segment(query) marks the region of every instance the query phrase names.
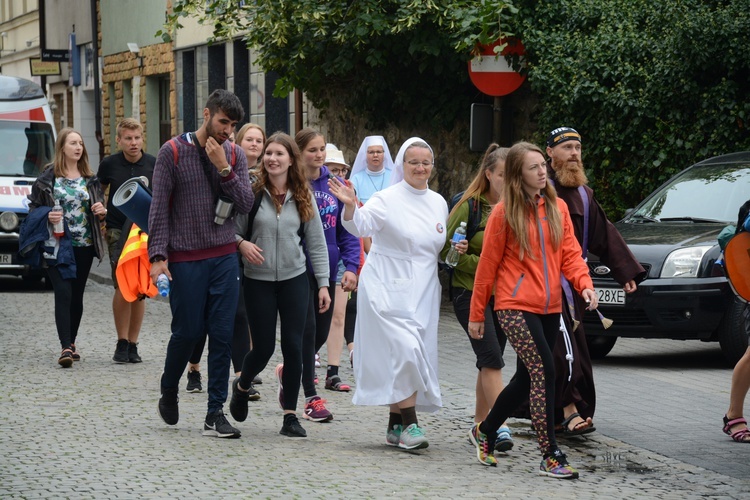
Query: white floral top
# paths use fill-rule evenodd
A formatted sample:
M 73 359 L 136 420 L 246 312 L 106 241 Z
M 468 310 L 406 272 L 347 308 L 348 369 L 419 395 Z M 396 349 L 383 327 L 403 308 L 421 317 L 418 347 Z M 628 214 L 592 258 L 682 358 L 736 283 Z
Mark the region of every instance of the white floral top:
M 90 197 L 86 185 L 86 179 L 82 177 L 75 179 L 69 179 L 65 177 L 56 177 L 54 187 L 54 200 L 62 206 L 65 220 L 67 222 L 72 238 L 72 245 L 76 247 L 89 246 L 93 245 L 93 239 L 87 213 L 90 207 Z

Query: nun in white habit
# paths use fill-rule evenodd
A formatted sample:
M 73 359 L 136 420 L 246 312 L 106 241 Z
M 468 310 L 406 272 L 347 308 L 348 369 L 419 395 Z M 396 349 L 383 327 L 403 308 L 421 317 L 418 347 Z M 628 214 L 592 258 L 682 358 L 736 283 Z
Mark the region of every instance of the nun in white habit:
M 374 193 L 386 188 L 391 184 L 391 177 L 394 165 L 388 146 L 383 136 L 367 136 L 363 141 L 353 164 L 350 179 L 356 191 L 359 201 L 364 204 L 371 198 Z
M 390 405 L 390 415 L 385 444 L 408 449 L 427 447 L 427 440 L 417 422 L 416 410 L 434 412 L 442 406 L 438 377 L 437 337 L 441 288 L 438 278 L 438 255 L 444 244 L 448 207 L 442 196 L 427 187 L 434 161 L 432 149 L 421 139 L 414 137 L 405 142 L 397 155 L 391 186 L 374 194 L 364 206 L 357 208 L 354 190 L 335 179 L 329 181 L 331 192 L 345 204 L 342 222 L 346 230 L 359 237 L 372 237 L 372 247 L 360 275 L 355 332 L 354 369 L 357 385 L 353 400 L 357 405 Z

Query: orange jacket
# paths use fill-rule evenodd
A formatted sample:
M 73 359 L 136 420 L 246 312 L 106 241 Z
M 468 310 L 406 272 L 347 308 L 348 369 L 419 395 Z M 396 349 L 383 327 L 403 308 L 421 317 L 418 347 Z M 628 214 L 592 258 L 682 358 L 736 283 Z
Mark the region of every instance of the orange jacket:
M 151 280 L 150 273 L 151 265 L 149 261 L 147 242 L 148 238 L 147 234 L 142 232 L 138 226 L 133 224 L 118 261 L 116 271 L 116 276 L 119 289 L 126 301 L 133 302 L 144 297 L 154 297 L 159 292 Z
M 546 217 L 545 201 L 544 197 L 537 197 L 537 208 L 539 219 L 537 226 L 529 228 L 529 239 L 533 255 L 525 255 L 523 260 L 519 259 L 520 247 L 509 226 L 505 224 L 505 203 L 499 203 L 491 213 L 484 234 L 484 243 L 476 274 L 471 305 L 470 322 L 483 322 L 486 305 L 495 289 L 495 310 L 511 309 L 540 314 L 559 313 L 562 309 L 561 271 L 579 293 L 586 288 L 593 289 L 593 284 L 588 272 L 588 267 L 581 256 L 582 250 L 575 237 L 568 208 L 564 201 L 558 198 L 557 205 L 561 213 L 563 229 L 563 241 L 557 250 L 553 249 Z M 540 232 L 544 236 L 540 243 Z

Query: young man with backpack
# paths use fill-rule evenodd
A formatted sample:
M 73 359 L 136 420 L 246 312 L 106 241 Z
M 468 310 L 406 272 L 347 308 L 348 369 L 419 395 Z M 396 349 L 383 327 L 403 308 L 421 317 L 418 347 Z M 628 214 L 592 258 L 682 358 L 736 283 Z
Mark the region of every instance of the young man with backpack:
M 244 113 L 240 100 L 230 92 L 220 89 L 211 93 L 203 111 L 204 124 L 196 131 L 182 134 L 176 140 L 177 155 L 171 142 L 165 143 L 159 151 L 154 172 L 153 197 L 149 215 L 149 256 L 152 264 L 151 277 L 154 284 L 161 273 L 167 275 L 171 282 L 170 303 L 173 317 L 164 370 L 161 379 L 161 396 L 158 406 L 160 417 L 170 426 L 179 422 L 178 384 L 196 343 L 207 331 L 209 338 L 208 369 L 208 410 L 203 429 L 203 435 L 225 438 L 238 438 L 241 432 L 229 424 L 222 410 L 227 397 L 234 318 L 239 292 L 239 267 L 236 255 L 235 226 L 232 217 L 217 217 L 220 203 L 233 203 L 233 213 L 247 214 L 253 205 L 253 196 L 244 153 L 233 150 L 236 146 L 227 140 Z M 233 154 L 237 161 L 233 169 L 231 160 Z

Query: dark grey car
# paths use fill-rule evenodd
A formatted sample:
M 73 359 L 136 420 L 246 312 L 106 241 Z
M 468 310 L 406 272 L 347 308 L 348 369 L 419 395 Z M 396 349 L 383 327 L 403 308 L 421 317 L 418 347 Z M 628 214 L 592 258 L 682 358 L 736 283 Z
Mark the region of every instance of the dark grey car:
M 589 255 L 589 268 L 600 298 L 599 311 L 615 323 L 606 331 L 595 314 L 587 313 L 584 322 L 592 357 L 602 357 L 609 353 L 618 337 L 666 338 L 682 340 L 693 339 L 719 342 L 724 355 L 733 365 L 744 353 L 749 343 L 742 318 L 746 304 L 734 295 L 719 263 L 721 252 L 717 240 L 718 233 L 729 224 L 736 224 L 739 207 L 750 198 L 750 151 L 709 158 L 680 172 L 651 194 L 623 219 L 615 224 L 635 256 L 647 271 L 647 275 L 634 294 L 626 295 L 594 255 Z

